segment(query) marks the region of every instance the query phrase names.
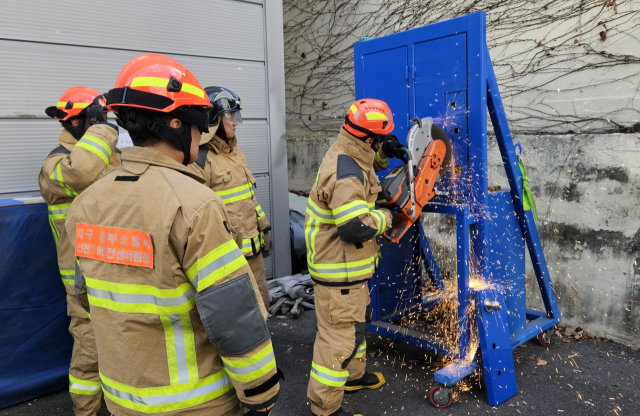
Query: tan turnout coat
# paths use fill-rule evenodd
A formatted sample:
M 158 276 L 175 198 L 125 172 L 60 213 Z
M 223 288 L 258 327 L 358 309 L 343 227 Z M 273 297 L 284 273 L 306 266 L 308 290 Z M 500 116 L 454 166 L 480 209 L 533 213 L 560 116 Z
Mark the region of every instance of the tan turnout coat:
M 74 232 L 84 224 L 113 227 L 114 235 L 129 230 L 141 231 L 149 235 L 153 253 L 152 268 L 139 266 L 150 259 L 137 255 L 138 263 L 131 265 L 112 263 L 113 257 L 132 261 L 136 258 L 132 239 L 121 240 L 119 235 L 112 241 L 130 245 L 122 251 L 110 251 L 110 239 L 102 240 L 93 235 L 90 243 L 105 247 L 99 250 L 104 260 L 79 256 L 76 284 L 80 299 L 90 310 L 99 353 L 101 380 L 109 410 L 116 415 L 135 415 L 166 412 L 173 415 L 209 415 L 224 414 L 238 406 L 238 399 L 248 407 L 275 401 L 279 387 L 278 383 L 260 394 L 249 397 L 246 392 L 275 377 L 276 368 L 270 339 L 240 356 L 223 357 L 207 335 L 208 327 L 198 308 L 194 297 L 252 272 L 229 231 L 229 220 L 222 199 L 201 183 L 205 181 L 181 164 L 150 148 L 133 147 L 123 150 L 121 167 L 107 175 L 76 199 L 67 218 L 67 229 L 74 247 L 80 237 Z M 248 336 L 231 316 L 216 316 L 217 325 L 227 322 L 234 326 L 230 337 Z M 258 290 L 252 278 L 248 289 L 253 300 L 259 298 Z M 267 315 L 261 302 L 257 302 L 262 318 Z M 83 245 L 81 249 L 98 251 Z
M 253 258 L 260 252 L 263 245 L 263 234 L 271 230 L 270 224 L 255 196 L 256 181 L 248 166 L 244 153 L 237 145 L 237 140 L 235 136 L 227 142 L 214 134 L 218 127 L 210 126 L 210 132 L 202 135 L 201 144 L 198 160 L 188 167 L 205 178 L 205 185 L 217 193 L 225 203 L 232 228 L 242 234 L 242 240 L 241 252 L 249 259 Z
M 316 281 L 337 283 L 360 281 L 371 277 L 377 265 L 379 248 L 376 237 L 392 226 L 392 213 L 386 209 L 375 209 L 375 202 L 381 189 L 376 171 L 386 168 L 389 159 L 382 160 L 368 145 L 341 129 L 338 139 L 330 148 L 324 158 L 309 196 L 305 222 L 305 233 L 309 271 Z

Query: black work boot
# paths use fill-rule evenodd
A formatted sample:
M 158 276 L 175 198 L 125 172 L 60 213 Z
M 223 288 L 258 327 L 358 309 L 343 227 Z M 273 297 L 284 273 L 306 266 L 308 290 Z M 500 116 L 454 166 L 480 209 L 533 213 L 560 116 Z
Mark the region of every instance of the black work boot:
M 338 409 L 338 410 L 330 414 L 329 416 L 364 416 L 360 414 L 355 414 L 346 412 L 346 411 L 341 408 Z M 312 413 L 313 416 L 318 416 L 316 415 Z
M 365 372 L 365 374 L 359 379 L 354 380 L 346 382 L 345 387 L 345 391 L 357 391 L 363 389 L 377 389 L 385 384 L 385 379 L 383 375 L 379 372 L 373 373 Z

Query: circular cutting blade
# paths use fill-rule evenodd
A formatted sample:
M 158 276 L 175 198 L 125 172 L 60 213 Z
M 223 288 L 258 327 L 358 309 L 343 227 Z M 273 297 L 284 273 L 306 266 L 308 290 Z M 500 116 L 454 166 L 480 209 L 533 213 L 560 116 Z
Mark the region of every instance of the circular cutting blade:
M 446 153 L 439 172 L 439 176 L 443 176 L 449 168 L 452 158 L 452 147 L 451 142 L 449 138 L 446 134 L 438 125 L 432 124 L 431 133 L 432 140 L 438 140 L 442 141 L 445 145 L 446 149 Z

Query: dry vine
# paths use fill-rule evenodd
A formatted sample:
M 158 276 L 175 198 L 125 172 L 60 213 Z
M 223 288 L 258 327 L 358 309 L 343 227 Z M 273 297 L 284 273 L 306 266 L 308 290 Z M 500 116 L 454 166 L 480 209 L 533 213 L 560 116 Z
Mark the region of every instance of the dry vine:
M 640 98 L 636 98 L 640 82 L 640 3 L 636 0 L 455 0 L 283 0 L 288 123 L 306 132 L 335 133 L 335 126 L 354 97 L 353 52 L 352 44 L 362 37 L 378 37 L 483 10 L 487 12 L 487 40 L 512 129 L 515 133 L 640 131 Z

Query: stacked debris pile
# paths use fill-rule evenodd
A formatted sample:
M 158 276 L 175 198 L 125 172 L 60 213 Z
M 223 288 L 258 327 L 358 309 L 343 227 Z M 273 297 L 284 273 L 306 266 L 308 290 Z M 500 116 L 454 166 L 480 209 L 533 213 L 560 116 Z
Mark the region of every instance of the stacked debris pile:
M 268 285 L 270 294 L 275 300 L 271 307 L 268 308 L 269 316 L 278 315 L 285 315 L 290 312 L 294 318 L 298 318 L 300 314 L 304 309 L 311 310 L 315 310 L 314 301 L 315 296 L 313 289 L 313 284 L 309 274 L 296 274 L 298 275 L 284 277 L 268 281 Z

